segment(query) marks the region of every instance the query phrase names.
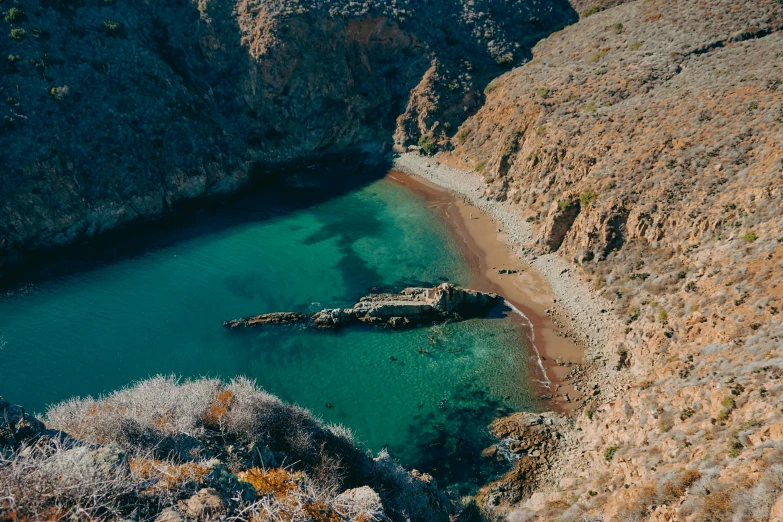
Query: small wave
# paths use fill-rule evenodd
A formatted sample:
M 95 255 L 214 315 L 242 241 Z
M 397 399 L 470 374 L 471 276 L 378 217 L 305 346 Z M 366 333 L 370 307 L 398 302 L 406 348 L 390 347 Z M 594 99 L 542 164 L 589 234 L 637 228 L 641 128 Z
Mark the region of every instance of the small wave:
M 535 343 L 535 335 L 534 326 L 531 320 L 520 310 L 511 303 L 504 299 L 504 304 L 511 309 L 528 323 L 530 330 L 531 343 L 536 354 L 537 363 L 541 370 L 545 381 L 537 381 L 551 389 L 551 382 L 548 377 L 539 351 Z

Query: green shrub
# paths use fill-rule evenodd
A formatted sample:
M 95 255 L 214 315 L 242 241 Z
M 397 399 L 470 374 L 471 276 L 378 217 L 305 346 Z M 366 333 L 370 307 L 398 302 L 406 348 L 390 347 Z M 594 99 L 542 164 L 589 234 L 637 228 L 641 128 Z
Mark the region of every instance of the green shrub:
M 492 92 L 498 87 L 496 86 L 498 85 L 490 83 L 492 84 L 487 85 L 485 89 L 484 90 L 485 95 L 489 95 Z
M 595 63 L 599 61 L 601 58 L 605 57 L 607 53 L 603 50 L 591 55 L 590 60 L 591 63 Z
M 624 31 L 624 27 L 622 23 L 618 23 L 614 25 L 613 28 L 616 34 L 622 34 Z
M 432 140 L 425 136 L 419 137 L 418 145 L 424 153 L 430 156 L 434 155 L 437 152 L 438 148 L 437 144 Z
M 17 41 L 22 41 L 26 37 L 27 33 L 24 29 L 18 28 L 13 28 L 15 29 L 11 29 L 9 34 L 11 38 Z
M 694 410 L 690 408 L 685 408 L 680 415 L 680 419 L 683 421 L 691 417 L 695 414 Z
M 582 18 L 586 18 L 602 11 L 603 9 L 601 6 L 595 5 L 590 8 L 586 10 L 581 14 Z
M 5 21 L 9 23 L 18 23 L 24 20 L 26 15 L 24 11 L 13 6 L 4 16 Z
M 738 432 L 734 431 L 736 432 L 732 433 L 727 442 L 728 448 L 728 455 L 730 458 L 734 458 L 738 457 L 741 451 L 744 447 L 742 443 L 739 440 L 738 436 Z
M 514 64 L 514 60 L 513 55 L 510 53 L 496 59 L 496 63 L 502 67 L 509 67 Z
M 750 243 L 755 241 L 759 238 L 758 237 L 755 233 L 751 232 L 749 232 L 743 236 L 743 240 Z
M 475 171 L 480 173 L 484 171 L 486 167 L 486 163 L 485 161 L 480 161 L 477 165 L 476 164 Z
M 109 35 L 114 36 L 120 35 L 123 31 L 123 27 L 121 23 L 117 21 L 111 20 L 105 20 L 102 25 L 103 30 Z
M 629 45 L 629 49 L 633 51 L 639 50 L 643 43 L 641 42 L 638 41 L 634 42 Z
M 580 202 L 583 207 L 587 207 L 597 198 L 598 194 L 592 190 L 588 190 L 580 195 Z
M 587 420 L 592 420 L 593 416 L 593 411 L 589 409 L 586 409 L 584 413 L 585 413 L 585 416 L 589 419 Z
M 558 203 L 558 210 L 561 212 L 568 210 L 573 205 L 573 201 L 563 200 L 559 200 Z
M 449 90 L 454 91 L 455 91 L 460 88 L 460 84 L 458 80 L 455 79 L 450 82 L 448 86 Z
M 456 137 L 459 143 L 462 144 L 466 141 L 470 133 L 470 131 L 466 129 L 463 129 L 457 133 Z
M 59 87 L 54 87 L 50 89 L 50 95 L 58 100 L 63 100 L 67 95 L 69 91 L 68 86 L 61 86 Z
M 666 322 L 667 320 L 668 315 L 666 311 L 665 310 L 661 310 L 658 314 L 658 318 L 660 322 Z
M 613 458 L 617 450 L 617 446 L 612 445 L 607 448 L 606 449 L 604 455 L 605 460 L 608 462 L 612 461 Z
M 536 91 L 538 96 L 545 99 L 549 98 L 550 94 L 550 90 L 546 88 L 540 88 Z

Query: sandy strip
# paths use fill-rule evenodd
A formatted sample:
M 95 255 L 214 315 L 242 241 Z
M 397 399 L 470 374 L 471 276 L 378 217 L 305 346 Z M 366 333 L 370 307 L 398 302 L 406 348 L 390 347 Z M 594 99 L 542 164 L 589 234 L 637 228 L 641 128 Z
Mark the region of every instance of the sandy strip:
M 564 394 L 573 399 L 580 395 L 564 378 L 570 369 L 568 363 L 581 363 L 583 359 L 583 349 L 570 340 L 557 335 L 558 329 L 545 313 L 546 309 L 552 306 L 556 298 L 548 282 L 542 274 L 513 254 L 511 246 L 499 231 L 497 225 L 476 207 L 459 199 L 449 192 L 423 180 L 397 171 L 391 171 L 386 178 L 406 187 L 425 198 L 430 206 L 439 211 L 457 239 L 471 268 L 470 288 L 502 295 L 511 307 L 528 344 L 532 349 L 532 355 L 538 370 L 534 374 L 541 387 L 541 394 L 550 396 L 554 401 L 545 407 L 561 411 L 572 410 L 579 402 L 568 402 Z M 514 274 L 499 274 L 497 270 L 511 270 Z M 557 365 L 556 360 L 567 365 Z
M 424 196 L 443 213 L 454 232 L 465 247 L 466 256 L 473 266 L 474 280 L 470 286 L 479 290 L 492 291 L 502 295 L 532 323 L 535 346 L 541 356 L 547 380 L 551 382 L 552 410 L 571 410 L 579 404 L 567 401 L 565 394 L 572 400 L 581 396 L 564 378 L 570 370 L 568 366 L 557 365 L 556 360 L 566 363 L 581 363 L 585 357 L 595 364 L 604 356 L 603 349 L 617 323 L 608 312 L 612 305 L 588 289 L 575 273 L 574 267 L 555 254 L 541 254 L 531 247 L 536 237 L 528 224 L 521 218 L 519 206 L 488 200 L 483 197 L 485 184 L 478 174 L 451 168 L 415 154 L 405 154 L 395 160 L 396 173 L 391 171 L 389 177 Z M 576 330 L 582 345 L 587 347 L 587 352 L 571 340 L 558 335 L 562 331 L 552 321 L 545 311 L 554 307 L 568 316 L 572 332 Z M 518 274 L 505 275 L 496 273 L 498 269 L 520 270 Z

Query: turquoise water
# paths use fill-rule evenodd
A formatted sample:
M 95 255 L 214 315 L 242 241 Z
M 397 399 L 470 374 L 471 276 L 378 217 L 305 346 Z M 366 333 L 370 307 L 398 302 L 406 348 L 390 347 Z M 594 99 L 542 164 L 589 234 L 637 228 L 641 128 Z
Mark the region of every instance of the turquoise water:
M 502 316 L 417 330 L 397 331 L 359 327 L 338 332 L 317 332 L 295 326 L 231 333 L 220 326 L 224 320 L 271 311 L 313 311 L 324 307 L 349 306 L 372 288 L 443 282 L 468 283 L 469 273 L 457 247 L 432 209 L 418 195 L 383 179 L 360 189 L 328 192 L 316 185 L 278 187 L 193 216 L 154 234 L 139 233 L 110 253 L 93 252 L 93 260 L 56 277 L 21 286 L 0 298 L 0 394 L 39 413 L 49 404 L 74 395 L 101 394 L 151 375 L 173 373 L 187 377 L 247 375 L 284 400 L 304 406 L 329 421 L 352 427 L 358 439 L 375 452 L 385 447 L 405 465 L 432 472 L 442 481 L 468 490 L 493 470 L 479 462 L 478 452 L 489 443 L 484 427 L 500 412 L 531 407 L 526 352 L 512 322 Z

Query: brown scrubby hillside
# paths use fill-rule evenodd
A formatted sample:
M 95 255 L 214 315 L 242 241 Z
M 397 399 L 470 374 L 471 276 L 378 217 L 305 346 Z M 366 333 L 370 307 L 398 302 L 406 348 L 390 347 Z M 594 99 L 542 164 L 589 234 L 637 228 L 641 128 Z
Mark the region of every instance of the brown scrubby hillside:
M 225 194 L 290 162 L 352 151 L 378 154 L 391 148 L 396 128 L 398 141 L 404 145 L 418 142 L 420 134 L 438 128 L 450 135 L 480 104 L 485 83 L 511 66 L 525 61 L 534 42 L 577 18 L 567 0 L 553 2 L 468 0 L 350 2 L 345 0 L 311 2 L 259 0 L 183 0 L 161 3 L 91 0 L 6 0 L 0 4 L 2 35 L 0 39 L 0 136 L 3 160 L 0 175 L 0 268 L 24 262 L 26 254 L 100 235 L 127 223 L 161 218 L 184 201 Z M 418 84 L 417 100 L 408 100 Z
M 783 369 L 783 87 L 783 5 L 774 0 L 644 1 L 629 3 L 593 14 L 537 45 L 532 61 L 489 84 L 487 104 L 461 127 L 442 159 L 454 167 L 478 170 L 486 180 L 486 197 L 518 203 L 521 216 L 538 230 L 538 249 L 557 252 L 574 263 L 596 291 L 608 299 L 624 323 L 596 363 L 614 368 L 617 383 L 632 383 L 585 407 L 590 412 L 579 419 L 584 453 L 573 462 L 574 476 L 515 512 L 520 520 L 537 516 L 573 520 L 587 514 L 610 520 L 765 520 L 783 516 L 783 420 L 781 400 Z

